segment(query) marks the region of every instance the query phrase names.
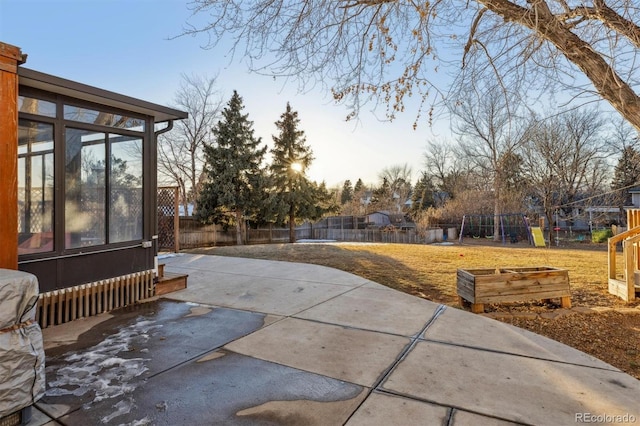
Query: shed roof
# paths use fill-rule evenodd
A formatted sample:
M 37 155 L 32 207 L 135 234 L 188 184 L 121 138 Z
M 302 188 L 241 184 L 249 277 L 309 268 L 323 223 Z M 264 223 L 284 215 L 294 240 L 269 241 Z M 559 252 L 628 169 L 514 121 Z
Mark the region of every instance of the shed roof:
M 182 111 L 113 92 L 51 75 L 23 67 L 18 67 L 19 84 L 22 86 L 30 87 L 68 96 L 83 100 L 116 108 L 134 112 L 153 117 L 156 123 L 188 118 L 188 114 Z

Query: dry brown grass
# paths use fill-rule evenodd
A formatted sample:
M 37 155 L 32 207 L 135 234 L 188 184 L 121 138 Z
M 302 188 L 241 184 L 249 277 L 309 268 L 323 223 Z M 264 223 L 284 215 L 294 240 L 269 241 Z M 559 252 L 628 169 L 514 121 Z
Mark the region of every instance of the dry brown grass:
M 467 269 L 496 267 L 551 266 L 569 270 L 573 306 L 628 306 L 620 299 L 609 294 L 607 287 L 607 253 L 603 250 L 533 248 L 527 245 L 478 244 L 428 245 L 333 243 L 309 243 L 219 247 L 190 250 L 199 253 L 320 264 L 349 272 L 387 286 L 437 302 L 451 305 L 456 303 L 456 270 L 460 268 Z

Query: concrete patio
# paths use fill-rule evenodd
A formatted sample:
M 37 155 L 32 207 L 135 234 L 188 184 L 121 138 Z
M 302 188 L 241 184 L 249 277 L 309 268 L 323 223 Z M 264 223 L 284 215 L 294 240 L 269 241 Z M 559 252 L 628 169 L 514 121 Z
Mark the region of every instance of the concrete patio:
M 150 302 L 44 330 L 47 365 L 47 395 L 37 403 L 31 425 L 98 425 L 202 425 L 223 424 L 350 425 L 504 425 L 508 424 L 567 425 L 578 423 L 640 423 L 640 381 L 603 362 L 564 345 L 497 321 L 407 295 L 351 274 L 322 266 L 213 256 L 181 254 L 163 259 L 168 272 L 189 274 L 188 288 Z

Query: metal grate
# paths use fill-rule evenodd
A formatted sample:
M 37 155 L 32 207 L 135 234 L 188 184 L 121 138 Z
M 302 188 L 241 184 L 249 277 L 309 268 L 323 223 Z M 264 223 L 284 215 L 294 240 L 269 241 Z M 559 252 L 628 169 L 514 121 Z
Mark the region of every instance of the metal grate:
M 20 426 L 25 425 L 29 423 L 32 417 L 32 406 L 28 406 L 24 408 L 11 414 L 4 417 L 0 418 L 0 426 Z
M 22 424 L 21 413 L 19 410 L 18 412 L 14 413 L 2 418 L 0 418 L 0 426 L 17 426 Z
M 79 318 L 92 316 L 118 308 L 123 307 L 153 296 L 155 293 L 153 269 L 110 279 L 40 294 L 39 297 L 36 318 L 42 328 L 65 323 Z

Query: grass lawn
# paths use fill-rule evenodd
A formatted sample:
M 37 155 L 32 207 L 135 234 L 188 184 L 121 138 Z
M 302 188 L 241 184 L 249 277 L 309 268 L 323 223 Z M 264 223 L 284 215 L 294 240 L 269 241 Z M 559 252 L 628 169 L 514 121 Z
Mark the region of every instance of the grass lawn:
M 190 250 L 190 252 L 318 264 L 332 267 L 358 275 L 387 286 L 437 302 L 450 305 L 457 304 L 456 285 L 456 269 L 461 268 L 466 269 L 504 267 L 549 266 L 569 270 L 573 306 L 626 306 L 622 300 L 609 294 L 607 286 L 607 252 L 603 250 L 536 248 L 526 245 L 506 245 L 491 243 L 480 245 L 473 244 L 431 245 L 333 243 L 306 243 L 219 247 Z

